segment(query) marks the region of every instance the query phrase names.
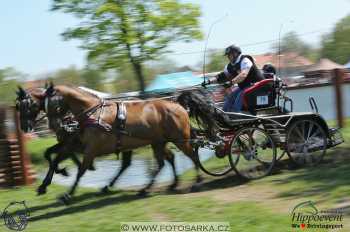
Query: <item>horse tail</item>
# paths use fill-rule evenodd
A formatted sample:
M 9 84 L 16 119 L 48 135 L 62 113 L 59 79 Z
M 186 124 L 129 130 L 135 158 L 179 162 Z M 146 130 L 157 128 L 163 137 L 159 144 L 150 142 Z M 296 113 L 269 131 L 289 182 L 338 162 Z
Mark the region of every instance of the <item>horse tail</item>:
M 190 118 L 194 119 L 198 127 L 206 130 L 210 135 L 214 135 L 217 128 L 218 128 L 220 121 L 220 113 L 216 109 L 210 95 L 209 95 L 207 91 L 201 90 L 200 89 L 193 91 L 187 91 L 180 94 L 177 99 L 177 102 L 186 109 L 189 113 Z M 195 129 L 192 129 L 193 133 L 195 133 Z
M 184 92 L 178 96 L 177 101 L 182 106 L 189 111 L 189 116 L 195 119 L 196 121 L 201 120 L 205 124 L 213 126 L 228 127 L 230 124 L 230 120 L 227 116 L 223 111 L 219 110 L 215 107 L 215 103 L 212 99 L 212 97 L 207 90 L 198 89 L 197 90 Z

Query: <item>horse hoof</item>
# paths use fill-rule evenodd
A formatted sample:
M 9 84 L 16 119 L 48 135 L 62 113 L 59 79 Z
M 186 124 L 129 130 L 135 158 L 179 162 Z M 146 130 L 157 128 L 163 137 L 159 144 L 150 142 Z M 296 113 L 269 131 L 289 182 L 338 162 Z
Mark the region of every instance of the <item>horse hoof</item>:
M 69 175 L 69 174 L 66 169 L 67 168 L 62 168 L 64 169 L 59 170 L 59 173 L 63 176 L 68 177 Z
M 203 177 L 202 176 L 198 176 L 196 180 L 196 184 L 198 184 L 202 182 L 203 181 Z
M 149 194 L 146 190 L 142 189 L 144 190 L 139 191 L 137 195 L 139 197 L 140 197 L 144 198 L 148 196 Z
M 110 188 L 109 190 L 109 186 L 106 186 L 101 189 L 101 193 L 106 194 L 111 193 Z
M 175 184 L 170 184 L 172 185 L 168 186 L 167 191 L 170 192 L 174 192 L 176 190 L 177 184 L 178 183 L 173 183 Z
M 96 170 L 94 166 L 92 164 L 88 169 L 88 170 L 95 171 Z
M 37 195 L 40 196 L 38 195 L 42 195 L 46 194 L 46 187 L 40 186 L 39 186 L 37 190 Z
M 194 184 L 194 186 L 193 184 L 190 190 L 192 192 L 198 192 L 200 190 L 200 186 L 198 184 Z
M 59 201 L 66 205 L 69 205 L 71 202 L 71 196 L 68 194 L 66 193 L 64 194 L 58 198 Z

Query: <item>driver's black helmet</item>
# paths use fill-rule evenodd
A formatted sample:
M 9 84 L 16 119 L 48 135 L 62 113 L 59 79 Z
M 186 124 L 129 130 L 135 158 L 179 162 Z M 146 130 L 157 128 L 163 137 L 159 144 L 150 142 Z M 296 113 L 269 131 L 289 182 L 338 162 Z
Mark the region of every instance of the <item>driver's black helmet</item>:
M 232 46 L 227 47 L 225 50 L 224 56 L 226 56 L 231 53 L 236 52 L 239 54 L 243 53 L 242 52 L 240 48 L 241 47 L 239 47 L 235 45 L 230 45 Z

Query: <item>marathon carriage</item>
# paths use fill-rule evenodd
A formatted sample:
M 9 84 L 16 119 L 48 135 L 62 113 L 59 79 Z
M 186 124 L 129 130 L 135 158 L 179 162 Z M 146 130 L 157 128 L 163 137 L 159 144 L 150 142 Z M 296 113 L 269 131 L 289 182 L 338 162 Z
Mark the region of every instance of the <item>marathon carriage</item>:
M 244 113 L 236 113 L 224 112 L 221 108 L 222 104 L 218 98 L 218 89 L 222 85 L 212 86 L 206 89 L 202 87 L 194 87 L 190 89 L 183 89 L 169 93 L 152 93 L 132 95 L 128 94 L 106 99 L 121 102 L 132 100 L 140 101 L 151 98 L 173 100 L 177 101 L 188 110 L 191 119 L 190 123 L 192 128 L 190 141 L 182 139 L 182 143 L 190 142 L 200 157 L 200 168 L 209 175 L 218 176 L 224 175 L 233 170 L 240 176 L 247 179 L 256 179 L 270 174 L 277 160 L 282 159 L 286 153 L 292 161 L 300 165 L 316 165 L 321 161 L 327 149 L 344 142 L 339 130 L 329 127 L 318 111 L 314 98 L 309 99 L 312 112 L 304 113 L 293 113 L 293 101 L 285 95 L 286 87 L 275 75 L 273 78 L 267 78 L 244 90 L 243 96 L 244 102 Z M 19 98 L 23 94 L 23 99 L 18 100 L 18 110 L 20 105 L 26 107 L 24 112 L 31 112 L 35 110 L 34 118 L 24 118 L 23 122 L 32 121 L 33 126 L 40 119 L 36 119 L 38 112 L 36 105 L 42 106 L 45 104 L 36 104 L 30 95 L 20 88 Z M 70 134 L 80 131 L 79 122 L 67 111 L 68 117 L 62 116 L 57 122 L 70 138 Z M 57 107 L 62 98 L 54 98 L 50 100 L 54 111 L 60 113 L 61 107 Z M 92 108 L 94 110 L 104 106 L 103 102 Z M 197 91 L 206 94 L 196 96 Z M 199 116 L 200 111 L 205 117 Z M 40 97 L 42 90 L 38 89 Z M 29 127 L 22 123 L 24 128 Z M 209 152 L 214 151 L 215 155 Z M 197 105 L 197 109 L 193 108 Z
M 218 130 L 215 131 L 215 138 L 210 138 L 206 124 L 200 117 L 193 117 L 192 123 L 196 134 L 193 144 L 198 151 L 200 157 L 209 150 L 215 150 L 215 156 L 201 162 L 201 169 L 209 175 L 218 176 L 224 175 L 233 170 L 240 176 L 247 179 L 255 179 L 263 177 L 271 173 L 276 161 L 281 160 L 286 153 L 291 161 L 299 165 L 308 165 L 313 166 L 319 163 L 325 155 L 327 149 L 336 146 L 344 141 L 338 129 L 328 127 L 326 122 L 319 113 L 315 100 L 310 96 L 309 101 L 312 112 L 303 113 L 293 112 L 293 101 L 286 96 L 286 85 L 278 78 L 274 76 L 256 83 L 251 87 L 244 90 L 243 97 L 244 113 L 237 113 L 225 112 L 221 111 L 222 102 L 218 101 L 218 85 L 207 88 L 215 103 L 213 114 L 222 115 L 224 119 L 217 118 Z

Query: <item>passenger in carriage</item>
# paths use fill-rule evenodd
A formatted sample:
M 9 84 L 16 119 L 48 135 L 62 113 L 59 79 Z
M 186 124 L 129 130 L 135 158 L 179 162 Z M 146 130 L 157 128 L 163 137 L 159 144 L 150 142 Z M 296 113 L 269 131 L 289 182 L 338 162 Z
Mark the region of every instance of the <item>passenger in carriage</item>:
M 223 83 L 229 82 L 229 85 L 227 87 L 231 88 L 232 85 L 237 84 L 239 85 L 233 89 L 234 90 L 229 89 L 230 92 L 225 98 L 223 110 L 227 112 L 241 112 L 243 104 L 242 96 L 243 90 L 249 87 L 255 83 L 265 79 L 261 72 L 256 65 L 253 58 L 248 55 L 243 55 L 240 48 L 234 45 L 231 45 L 225 49 L 224 56 L 228 57 L 229 63 L 225 67 L 223 72 L 220 73 L 215 77 L 203 83 L 205 85 L 216 82 Z
M 276 74 L 276 68 L 270 63 L 268 63 L 264 65 L 262 69 L 264 77 L 266 78 L 264 79 L 273 79 Z

